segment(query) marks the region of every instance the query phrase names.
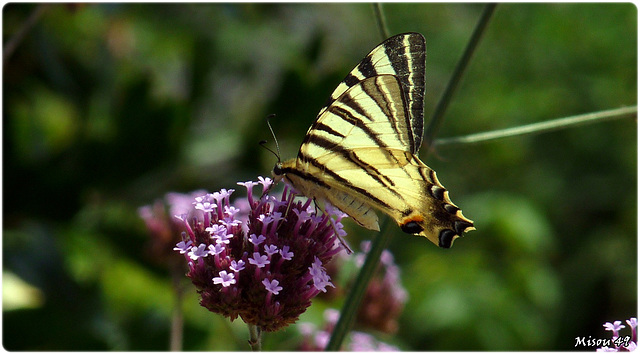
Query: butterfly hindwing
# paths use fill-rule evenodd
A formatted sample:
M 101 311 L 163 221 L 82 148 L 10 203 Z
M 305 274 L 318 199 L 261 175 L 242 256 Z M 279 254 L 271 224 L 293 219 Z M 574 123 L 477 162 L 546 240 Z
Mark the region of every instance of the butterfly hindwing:
M 439 246 L 449 248 L 456 237 L 473 228 L 473 222 L 463 216 L 459 208 L 452 203 L 445 188 L 440 184 L 434 171 L 425 165 L 417 156 L 422 134 L 424 83 L 424 38 L 415 32 L 392 37 L 374 49 L 345 79 L 332 94 L 327 106 L 323 108 L 307 133 L 296 158 L 279 164 L 274 171 L 276 178 L 284 176 L 297 190 L 308 197 L 326 201 L 344 212 L 365 228 L 379 230 L 378 221 L 374 209 L 383 211 L 395 220 L 404 232 L 424 236 Z

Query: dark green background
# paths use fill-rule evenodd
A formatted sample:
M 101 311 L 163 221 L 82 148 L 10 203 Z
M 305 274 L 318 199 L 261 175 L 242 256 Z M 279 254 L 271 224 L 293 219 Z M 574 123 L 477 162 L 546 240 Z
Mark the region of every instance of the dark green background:
M 276 158 L 256 144 L 261 139 L 271 139 L 263 119 L 270 113 L 278 114 L 272 121 L 284 158 L 294 156 L 305 132 L 335 86 L 380 39 L 370 4 L 193 4 L 189 5 L 109 4 L 65 5 L 49 5 L 3 67 L 3 346 L 9 350 L 166 350 L 173 296 L 167 271 L 145 257 L 146 232 L 135 210 L 170 191 L 235 188 L 236 181 L 256 180 L 258 175 L 269 175 Z M 637 316 L 637 121 L 630 118 L 544 134 L 511 138 L 480 144 L 442 147 L 426 159 L 478 230 L 457 241 L 452 250 L 440 250 L 425 240 L 397 232 L 391 247 L 410 295 L 396 335 L 382 338 L 404 350 L 572 350 L 577 336 L 611 338 L 601 324 Z M 637 9 L 631 4 L 500 4 L 447 113 L 439 137 L 462 135 L 637 104 Z M 384 4 L 390 32 L 420 31 L 427 40 L 427 91 L 424 114 L 429 118 L 481 13 L 482 4 Z M 185 302 L 185 350 L 248 350 L 246 328 L 200 308 L 191 287 Z M 3 6 L 3 40 L 6 45 L 37 6 L 32 4 L 10 4 Z M 292 350 L 297 346 L 297 332 L 294 325 L 282 332 L 265 336 L 265 349 Z M 318 323 L 324 308 L 341 304 L 340 300 L 315 302 L 303 319 Z M 352 246 L 375 235 L 349 222 L 347 228 Z

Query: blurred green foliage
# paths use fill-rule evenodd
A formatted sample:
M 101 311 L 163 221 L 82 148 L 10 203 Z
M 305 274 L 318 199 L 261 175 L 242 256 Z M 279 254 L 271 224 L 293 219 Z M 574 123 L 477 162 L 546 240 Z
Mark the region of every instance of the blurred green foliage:
M 47 6 L 3 64 L 3 343 L 6 350 L 167 350 L 173 298 L 169 271 L 149 257 L 145 227 L 136 210 L 170 191 L 235 188 L 236 181 L 256 180 L 257 175 L 269 175 L 275 158 L 256 143 L 270 137 L 263 118 L 271 113 L 284 157 L 294 156 L 304 133 L 338 81 L 380 40 L 369 4 L 21 4 L 13 3 L 3 6 L 3 40 L 5 45 L 21 31 L 38 6 Z M 401 268 L 409 298 L 397 335 L 383 338 L 405 350 L 572 350 L 577 336 L 610 338 L 602 323 L 637 316 L 637 122 L 633 118 L 539 135 L 504 139 L 483 144 L 443 147 L 426 160 L 477 228 L 448 251 L 399 232 L 390 248 Z M 470 134 L 637 103 L 637 9 L 631 4 L 500 4 L 449 109 L 439 137 Z M 426 117 L 430 115 L 480 15 L 481 4 L 384 4 L 391 32 L 419 31 L 427 38 L 427 78 Z M 248 350 L 246 329 L 240 321 L 232 323 L 199 307 L 196 292 L 186 284 L 184 348 L 188 350 Z M 299 336 L 293 325 L 283 332 L 265 335 L 265 350 L 294 350 Z M 318 300 L 302 318 L 316 322 L 326 306 L 340 307 L 340 299 Z M 354 245 L 374 235 L 348 222 L 349 241 Z

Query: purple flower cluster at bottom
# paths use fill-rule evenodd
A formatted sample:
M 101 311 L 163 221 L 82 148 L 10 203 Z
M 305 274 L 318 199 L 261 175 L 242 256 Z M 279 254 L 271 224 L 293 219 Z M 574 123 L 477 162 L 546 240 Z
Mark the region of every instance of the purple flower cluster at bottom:
M 245 182 L 237 184 L 247 187 L 248 193 L 247 200 L 241 200 L 232 207 L 230 197 L 234 190 L 225 190 L 196 197 L 191 211 L 175 216 L 183 221 L 187 230 L 183 235 L 183 240 L 173 249 L 184 255 L 189 267 L 188 276 L 201 294 L 201 305 L 213 312 L 221 314 L 233 320 L 240 316 L 245 323 L 256 325 L 265 331 L 275 331 L 295 322 L 311 303 L 311 299 L 333 285 L 325 270 L 326 265 L 341 249 L 335 233 L 343 232 L 340 220 L 345 215 L 335 211 L 335 224 L 330 223 L 330 215 L 317 216 L 310 200 L 303 202 L 294 200 L 295 195 L 286 185 L 281 198 L 265 195 L 272 183 L 271 179 L 259 177 L 259 182 Z M 253 187 L 262 183 L 262 196 L 255 201 L 252 194 Z
M 324 350 L 329 342 L 332 332 L 340 316 L 339 311 L 332 309 L 328 309 L 324 311 L 325 323 L 324 329 L 317 329 L 312 323 L 299 323 L 298 329 L 304 337 L 303 341 L 298 349 L 302 351 L 320 351 Z M 358 331 L 351 331 L 349 335 L 349 339 L 343 350 L 350 351 L 366 351 L 370 352 L 381 351 L 401 351 L 398 347 L 379 341 L 373 335 Z
M 631 336 L 621 336 L 619 332 L 620 330 L 625 328 L 627 326 L 622 325 L 622 321 L 606 322 L 603 326 L 607 331 L 611 331 L 613 335 L 609 345 L 596 349 L 600 352 L 633 351 L 637 348 L 637 318 L 633 317 L 626 321 L 631 330 Z
M 405 306 L 408 296 L 401 282 L 400 275 L 400 270 L 395 263 L 392 253 L 388 250 L 383 250 L 378 268 L 371 279 L 357 313 L 354 326 L 362 330 L 371 330 L 378 334 L 392 334 L 398 331 L 398 319 Z M 297 350 L 312 351 L 320 351 L 326 348 L 340 315 L 338 311 L 333 309 L 328 309 L 324 311 L 325 322 L 324 326 L 318 329 L 312 323 L 301 323 L 297 326 L 304 338 Z M 361 331 L 351 331 L 348 338 L 342 349 L 348 351 L 400 351 L 397 347 L 381 342 L 372 335 Z M 354 262 L 356 267 L 361 268 L 372 245 L 368 240 L 360 244 L 361 252 L 356 252 L 353 257 L 347 257 L 342 254 L 340 258 L 342 262 L 332 263 L 331 268 L 340 267 L 350 269 L 346 262 Z

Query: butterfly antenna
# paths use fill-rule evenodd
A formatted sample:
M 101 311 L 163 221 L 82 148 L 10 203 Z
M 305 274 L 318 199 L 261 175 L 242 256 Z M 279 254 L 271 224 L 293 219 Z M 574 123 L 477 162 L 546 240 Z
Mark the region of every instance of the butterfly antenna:
M 266 117 L 268 127 L 271 132 L 275 142 L 276 147 L 276 151 L 266 146 L 267 140 L 263 140 L 259 142 L 261 146 L 273 154 L 277 158 L 277 162 L 276 166 L 280 165 L 281 162 L 279 146 L 277 139 L 273 130 L 270 123 L 270 118 L 275 117 L 275 114 L 271 114 Z M 276 178 L 273 183 L 265 190 L 263 192 L 261 199 L 264 195 L 268 194 L 272 187 L 276 184 L 278 180 Z
M 259 143 L 260 147 L 261 146 L 276 156 L 276 157 L 280 162 L 280 158 L 278 154 L 272 149 L 267 146 L 266 147 L 267 140 L 261 140 Z
M 265 140 L 260 141 L 259 144 L 269 151 L 275 155 L 279 163 L 281 160 L 280 155 L 280 151 L 278 142 L 276 136 L 270 123 L 270 119 L 276 116 L 274 115 L 276 114 L 269 114 L 266 119 L 269 129 L 273 136 L 277 152 L 275 152 L 270 148 L 265 145 L 268 142 Z

